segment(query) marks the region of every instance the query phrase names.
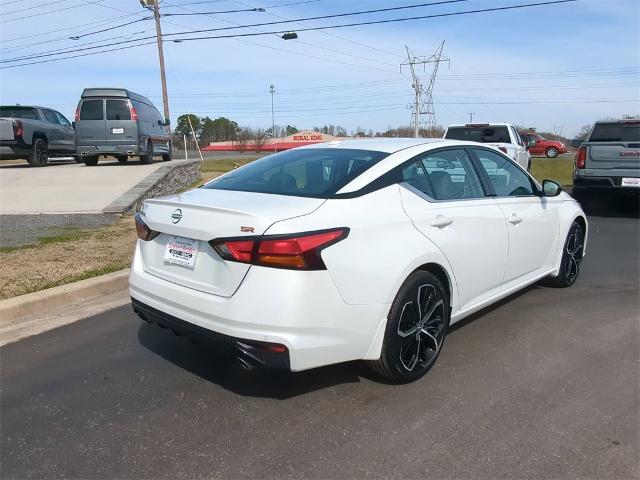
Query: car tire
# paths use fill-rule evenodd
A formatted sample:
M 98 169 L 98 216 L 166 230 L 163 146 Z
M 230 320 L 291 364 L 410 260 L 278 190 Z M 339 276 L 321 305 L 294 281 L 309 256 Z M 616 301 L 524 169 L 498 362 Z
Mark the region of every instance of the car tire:
M 554 147 L 549 147 L 545 152 L 546 157 L 549 158 L 556 158 L 558 155 L 558 150 Z
M 440 280 L 432 272 L 416 271 L 405 280 L 392 304 L 388 318 L 381 354 L 379 360 L 368 362 L 374 372 L 388 381 L 397 384 L 412 382 L 424 376 L 434 364 L 442 348 L 450 320 L 449 299 L 445 289 Z
M 99 156 L 85 156 L 83 159 L 83 161 L 86 166 L 96 166 L 98 163 Z
M 27 159 L 28 163 L 32 166 L 36 167 L 40 167 L 47 166 L 49 162 L 48 145 L 46 140 L 42 138 L 33 138 L 32 149 L 30 154 Z
M 140 155 L 140 160 L 142 164 L 151 164 L 153 160 L 154 153 L 153 149 L 153 145 L 151 141 L 149 140 L 147 144 L 147 150 L 145 155 Z
M 565 288 L 574 284 L 580 272 L 581 265 L 584 248 L 584 242 L 585 238 L 583 228 L 578 222 L 574 221 L 570 228 L 563 247 L 563 252 L 558 276 L 549 278 L 547 284 L 554 287 L 561 288 Z
M 82 157 L 78 155 L 74 155 L 73 157 L 75 162 L 79 164 L 84 163 Z
M 119 163 L 124 164 L 126 164 L 128 160 L 128 156 L 122 155 L 118 155 L 120 156 L 116 156 L 116 160 L 117 159 Z
M 168 145 L 168 153 L 163 153 L 162 156 L 162 160 L 166 162 L 172 160 L 172 147 L 170 142 Z

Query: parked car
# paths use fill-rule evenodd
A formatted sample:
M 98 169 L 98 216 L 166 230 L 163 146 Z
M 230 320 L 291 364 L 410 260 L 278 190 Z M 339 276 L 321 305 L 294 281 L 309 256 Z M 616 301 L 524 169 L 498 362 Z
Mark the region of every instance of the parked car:
M 375 371 L 393 382 L 408 382 L 423 376 L 439 356 L 449 325 L 547 276 L 559 287 L 571 286 L 578 277 L 587 239 L 587 221 L 579 205 L 554 182 L 546 179 L 541 185 L 504 153 L 477 143 L 431 139 L 375 139 L 338 142 L 301 147 L 266 157 L 232 171 L 190 192 L 145 201 L 136 219 L 138 239 L 129 280 L 133 309 L 143 319 L 182 334 L 208 338 L 220 345 L 230 346 L 245 365 L 268 365 L 297 371 L 357 359 L 369 360 Z
M 152 103 L 145 97 L 125 89 L 109 88 L 87 88 L 83 92 L 75 114 L 76 144 L 76 151 L 85 164 L 91 166 L 97 165 L 100 156 L 114 156 L 122 163 L 126 163 L 129 157 L 138 156 L 143 164 L 151 163 L 154 156 L 161 155 L 164 162 L 172 159 L 169 119 L 164 119 Z
M 607 121 L 596 122 L 593 128 L 585 141 L 581 143 L 576 155 L 574 173 L 574 192 L 578 193 L 588 189 L 610 189 L 632 191 L 638 192 L 640 188 L 640 119 L 633 120 Z
M 57 156 L 69 156 L 75 154 L 75 134 L 71 123 L 60 112 L 46 107 L 14 105 L 12 106 L 0 106 L 0 159 L 25 159 L 33 166 L 46 166 L 49 162 L 49 158 Z
M 496 148 L 506 154 L 513 160 L 529 172 L 531 163 L 531 157 L 528 150 L 529 146 L 524 143 L 519 134 L 515 126 L 510 124 L 496 123 L 480 123 L 476 124 L 454 125 L 449 126 L 443 138 L 454 140 L 479 142 Z
M 529 145 L 529 151 L 531 155 L 544 155 L 549 158 L 554 158 L 563 153 L 567 153 L 566 145 L 562 142 L 554 140 L 548 140 L 535 132 L 519 132 L 520 135 L 524 142 Z

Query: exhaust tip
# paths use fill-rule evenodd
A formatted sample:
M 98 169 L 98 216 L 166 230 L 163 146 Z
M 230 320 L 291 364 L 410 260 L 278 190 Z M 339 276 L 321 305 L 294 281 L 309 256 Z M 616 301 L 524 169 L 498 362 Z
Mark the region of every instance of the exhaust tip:
M 252 362 L 248 359 L 241 356 L 234 356 L 235 360 L 238 365 L 242 368 L 247 371 L 253 371 L 256 367 L 257 365 Z

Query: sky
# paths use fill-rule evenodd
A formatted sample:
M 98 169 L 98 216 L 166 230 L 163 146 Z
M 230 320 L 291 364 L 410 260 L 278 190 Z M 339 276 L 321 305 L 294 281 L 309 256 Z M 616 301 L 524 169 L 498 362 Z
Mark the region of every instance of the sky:
M 213 118 L 224 115 L 244 126 L 269 128 L 272 122 L 270 84 L 274 85 L 274 123 L 303 129 L 331 124 L 344 126 L 350 133 L 358 128 L 377 131 L 409 124 L 413 90 L 409 69 L 399 66 L 407 58 L 406 46 L 417 56 L 430 56 L 444 40 L 443 55 L 450 60 L 440 64 L 433 91 L 435 118 L 440 125 L 468 122 L 472 112 L 474 122 L 507 122 L 573 137 L 582 126 L 603 118 L 640 113 L 640 0 L 581 0 L 570 3 L 315 31 L 298 31 L 298 40 L 283 40 L 278 34 L 172 42 L 175 38 L 267 32 L 522 5 L 545 0 L 460 0 L 451 3 L 352 16 L 194 34 L 180 32 L 271 22 L 434 2 L 427 0 L 164 0 L 160 3 L 163 34 L 168 34 L 164 46 L 171 122 L 185 112 Z M 1 0 L 0 5 L 0 104 L 33 104 L 55 108 L 72 120 L 83 87 L 122 87 L 147 96 L 163 112 L 158 55 L 155 43 L 104 53 L 99 51 L 136 44 L 129 43 L 108 47 L 102 45 L 155 36 L 155 24 L 137 0 Z M 429 79 L 430 66 L 417 70 L 423 82 Z M 95 46 L 101 48 L 57 55 L 50 54 Z M 60 56 L 82 55 L 61 60 Z M 264 12 L 247 10 L 264 7 Z

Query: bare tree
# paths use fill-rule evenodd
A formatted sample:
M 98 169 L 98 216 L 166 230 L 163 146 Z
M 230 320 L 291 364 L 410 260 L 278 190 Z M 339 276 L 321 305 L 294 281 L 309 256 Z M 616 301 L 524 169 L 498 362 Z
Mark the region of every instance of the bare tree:
M 237 135 L 236 143 L 239 151 L 243 152 L 245 151 L 250 140 L 253 138 L 254 134 L 251 128 L 247 127 L 242 127 Z
M 268 137 L 266 130 L 262 129 L 263 128 L 259 128 L 253 131 L 253 139 L 256 151 L 256 152 L 260 152 L 262 147 L 267 143 Z

